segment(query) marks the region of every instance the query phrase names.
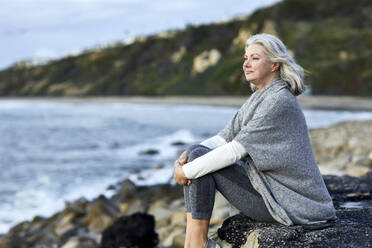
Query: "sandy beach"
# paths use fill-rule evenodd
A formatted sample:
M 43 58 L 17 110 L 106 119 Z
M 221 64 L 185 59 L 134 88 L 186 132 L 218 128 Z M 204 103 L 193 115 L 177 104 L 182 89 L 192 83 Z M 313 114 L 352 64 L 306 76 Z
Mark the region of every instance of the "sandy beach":
M 8 97 L 0 98 L 0 102 L 8 100 L 33 101 L 45 101 L 68 102 L 85 102 L 89 101 L 102 102 L 119 102 L 151 104 L 192 104 L 201 105 L 224 106 L 241 106 L 245 101 L 248 98 L 244 96 L 168 96 L 160 97 L 138 96 L 108 97 L 104 97 L 98 96 L 100 97 Z M 372 98 L 347 96 L 321 96 L 303 95 L 296 98 L 304 109 L 319 109 L 338 110 L 361 111 L 372 111 Z

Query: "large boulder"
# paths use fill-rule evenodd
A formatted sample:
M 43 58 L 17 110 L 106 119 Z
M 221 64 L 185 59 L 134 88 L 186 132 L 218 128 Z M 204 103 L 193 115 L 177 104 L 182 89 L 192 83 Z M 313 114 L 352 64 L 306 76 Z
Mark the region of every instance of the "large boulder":
M 101 247 L 104 248 L 132 247 L 143 248 L 147 248 L 156 247 L 158 243 L 158 234 L 154 231 L 155 225 L 155 221 L 153 216 L 143 213 L 136 213 L 129 216 L 125 216 L 121 217 L 114 222 L 111 226 L 104 230 L 102 238 Z
M 304 247 L 358 247 L 362 248 L 367 247 L 371 247 L 372 227 L 372 223 L 371 219 L 372 213 L 372 208 L 359 209 L 358 207 L 353 209 L 337 209 L 338 220 L 332 222 L 315 225 L 296 225 L 288 227 L 280 224 L 256 222 L 245 216 L 240 215 L 236 215 L 227 219 L 218 231 L 219 238 L 225 241 L 225 246 L 236 248 L 242 247 L 259 248 L 266 248 L 270 247 L 281 248 L 287 248 L 294 247 L 299 248 Z
M 106 228 L 113 223 L 115 219 L 119 214 L 119 209 L 108 199 L 105 196 L 101 195 L 87 206 L 87 214 L 82 222 L 83 226 L 87 228 L 91 232 L 100 233 Z
M 372 131 L 372 120 L 368 120 L 366 121 L 351 121 L 345 122 L 326 128 L 322 128 L 310 130 L 311 141 L 314 154 L 320 166 L 333 168 L 344 171 L 351 176 L 361 176 L 366 174 L 372 167 L 372 139 L 370 138 Z
M 348 176 L 339 177 L 335 176 L 324 176 L 325 182 L 334 202 L 338 219 L 335 221 L 313 225 L 302 225 L 286 226 L 275 223 L 271 223 L 257 222 L 245 216 L 239 214 L 226 219 L 223 224 L 218 230 L 218 237 L 216 240 L 224 244 L 223 247 L 231 247 L 236 248 L 240 247 L 261 248 L 271 247 L 280 248 L 297 247 L 295 248 L 308 247 L 371 247 L 372 227 L 372 172 L 368 172 L 365 176 L 359 178 L 355 178 Z

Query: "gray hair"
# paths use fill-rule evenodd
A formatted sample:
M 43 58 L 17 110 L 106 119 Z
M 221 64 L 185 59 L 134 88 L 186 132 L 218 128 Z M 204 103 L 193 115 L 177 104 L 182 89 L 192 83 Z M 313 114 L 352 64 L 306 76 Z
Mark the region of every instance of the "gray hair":
M 251 36 L 246 42 L 245 48 L 247 49 L 250 44 L 257 43 L 263 45 L 271 62 L 280 62 L 280 77 L 283 81 L 287 83 L 289 89 L 295 96 L 299 95 L 305 91 L 306 87 L 304 84 L 304 70 L 301 66 L 296 63 L 294 58 L 289 54 L 286 47 L 281 40 L 274 36 L 270 34 L 263 33 Z M 254 92 L 258 88 L 252 84 L 251 83 L 251 87 Z

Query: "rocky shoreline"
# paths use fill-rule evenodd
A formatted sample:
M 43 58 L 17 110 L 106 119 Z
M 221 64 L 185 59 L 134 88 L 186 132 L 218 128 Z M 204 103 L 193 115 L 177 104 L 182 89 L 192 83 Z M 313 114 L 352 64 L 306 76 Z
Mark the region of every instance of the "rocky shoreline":
M 372 233 L 372 171 L 359 178 L 347 176 L 340 177 L 334 176 L 324 176 L 325 183 L 333 199 L 336 210 L 337 220 L 333 222 L 310 225 L 297 225 L 286 227 L 282 225 L 266 223 L 260 223 L 253 221 L 246 217 L 238 215 L 229 218 L 224 222 L 222 227 L 219 231 L 219 238 L 215 238 L 227 247 L 241 247 L 247 248 L 270 247 L 280 248 L 295 247 L 358 247 L 363 248 L 368 247 L 372 247 L 371 237 Z M 231 241 L 228 244 L 225 240 Z M 242 239 L 245 243 L 239 242 Z
M 257 223 L 239 215 L 230 217 L 228 203 L 219 193 L 217 195 L 210 227 L 210 236 L 219 241 L 225 247 L 371 247 L 372 227 L 372 162 L 372 143 L 369 139 L 372 133 L 372 121 L 347 122 L 336 125 L 329 128 L 310 130 L 311 139 L 315 155 L 320 165 L 339 168 L 345 170 L 349 175 L 341 177 L 326 175 L 324 179 L 332 197 L 337 211 L 338 220 L 331 225 L 317 226 L 297 226 L 287 227 L 265 223 Z M 0 236 L 0 248 L 24 248 L 28 247 L 47 248 L 83 248 L 114 247 L 116 243 L 108 245 L 106 237 L 112 237 L 114 230 L 130 230 L 123 228 L 133 222 L 123 219 L 121 225 L 117 227 L 119 218 L 130 218 L 138 220 L 132 215 L 139 212 L 154 216 L 154 231 L 158 236 L 151 236 L 155 247 L 161 248 L 170 247 L 183 247 L 186 226 L 182 187 L 168 184 L 149 186 L 137 186 L 127 179 L 108 187 L 116 192 L 109 198 L 101 195 L 91 201 L 82 198 L 72 202 L 67 202 L 64 209 L 49 217 L 36 216 L 33 220 L 22 222 L 11 228 L 8 233 Z M 126 231 L 125 239 L 121 239 L 115 246 L 119 247 L 150 247 L 142 244 L 124 243 L 129 242 L 130 232 Z M 141 231 L 142 225 L 137 224 L 133 230 L 137 236 Z M 140 243 L 144 240 L 136 238 Z
M 372 120 L 366 121 L 351 121 L 345 122 L 326 128 L 310 130 L 310 136 L 314 154 L 316 158 L 318 165 L 322 167 L 326 167 L 344 171 L 351 176 L 361 176 L 366 174 L 372 167 L 372 141 L 370 137 L 372 136 Z

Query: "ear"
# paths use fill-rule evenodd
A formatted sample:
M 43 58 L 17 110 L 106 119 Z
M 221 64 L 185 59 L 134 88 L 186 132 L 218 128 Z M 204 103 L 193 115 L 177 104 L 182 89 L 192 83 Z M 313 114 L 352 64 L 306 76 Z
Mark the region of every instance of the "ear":
M 279 69 L 280 67 L 280 62 L 274 62 L 272 65 L 272 72 L 273 72 Z

